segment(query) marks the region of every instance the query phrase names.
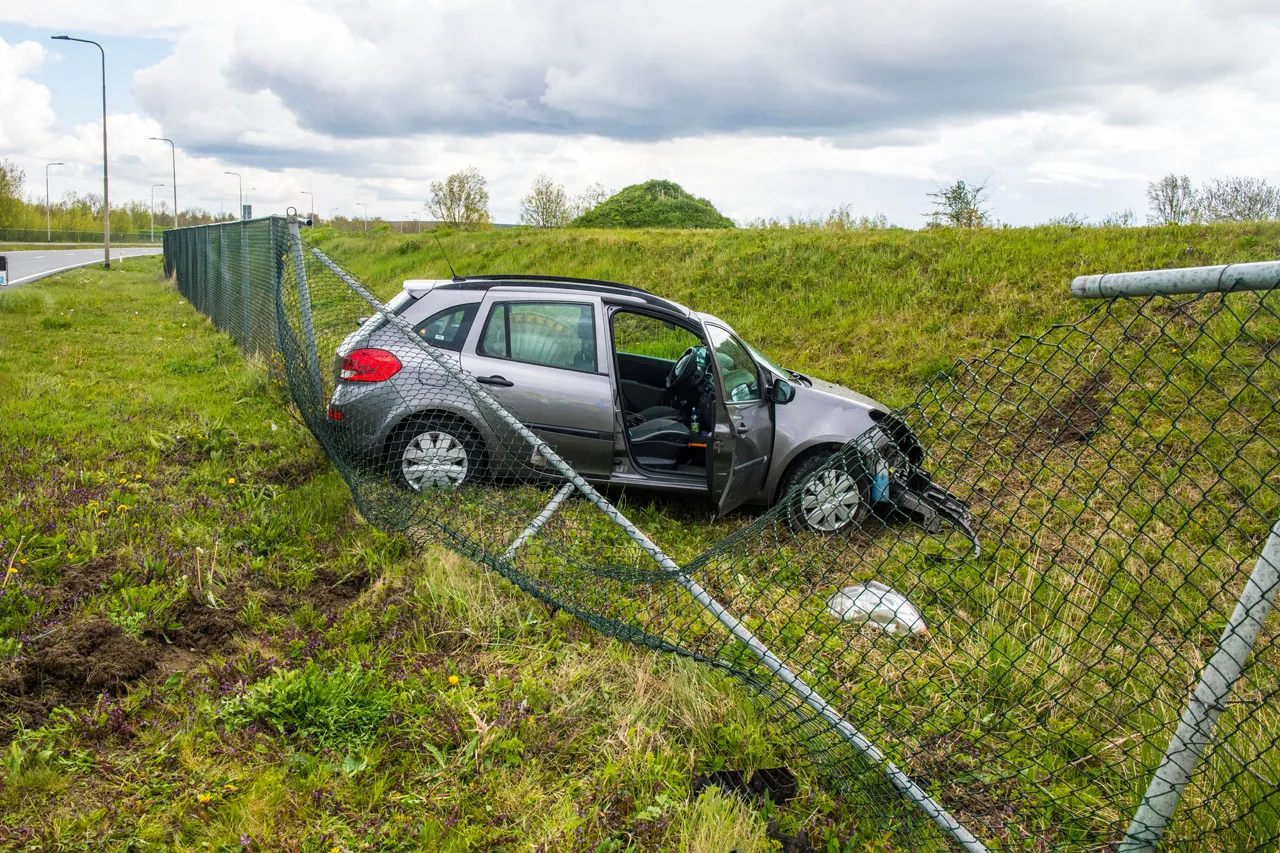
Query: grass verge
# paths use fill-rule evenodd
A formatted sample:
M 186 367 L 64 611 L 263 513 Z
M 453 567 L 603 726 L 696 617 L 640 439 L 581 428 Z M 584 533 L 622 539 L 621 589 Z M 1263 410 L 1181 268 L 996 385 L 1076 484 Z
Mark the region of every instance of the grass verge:
M 126 260 L 110 272 L 85 268 L 0 297 L 0 392 L 8 414 L 0 424 L 0 462 L 9 486 L 0 500 L 0 564 L 14 564 L 0 598 L 0 686 L 4 755 L 0 775 L 0 844 L 10 849 L 561 850 L 768 851 L 764 822 L 776 818 L 787 832 L 805 828 L 829 849 L 863 849 L 849 807 L 802 777 L 800 798 L 784 808 L 759 811 L 713 793 L 690 797 L 692 772 L 776 763 L 780 741 L 735 689 L 691 664 L 607 641 L 441 548 L 411 555 L 405 544 L 360 522 L 344 484 L 288 410 L 263 365 L 246 361 L 160 277 L 158 258 Z

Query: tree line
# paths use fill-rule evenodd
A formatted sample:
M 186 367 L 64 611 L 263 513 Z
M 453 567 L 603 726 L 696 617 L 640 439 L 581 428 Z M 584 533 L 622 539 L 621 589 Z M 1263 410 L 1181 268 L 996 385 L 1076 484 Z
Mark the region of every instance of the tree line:
M 42 231 L 48 227 L 56 231 L 101 233 L 103 225 L 102 195 L 94 193 L 67 192 L 47 206 L 42 198 L 36 201 L 28 201 L 26 197 L 26 175 L 16 164 L 7 159 L 0 161 L 0 229 Z M 151 225 L 151 207 L 149 201 L 130 200 L 122 204 L 112 204 L 110 223 L 113 233 L 139 233 L 148 231 Z M 193 225 L 235 220 L 234 214 L 215 214 L 199 208 L 190 208 L 180 212 L 181 225 Z M 159 230 L 174 226 L 174 218 L 166 200 L 156 197 L 154 226 Z

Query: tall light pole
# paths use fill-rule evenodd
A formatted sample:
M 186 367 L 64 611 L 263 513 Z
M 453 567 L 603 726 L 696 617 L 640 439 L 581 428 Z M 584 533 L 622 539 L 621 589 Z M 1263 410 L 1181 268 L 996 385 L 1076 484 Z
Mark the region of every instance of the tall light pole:
M 237 176 L 239 190 L 238 195 L 240 207 L 238 217 L 236 218 L 243 219 L 243 184 L 241 174 L 236 172 L 226 171 L 224 174 Z
M 301 194 L 305 194 L 309 196 L 310 200 L 310 205 L 309 214 L 308 218 L 314 218 L 315 207 L 314 202 L 314 193 L 307 191 L 301 191 Z
M 106 81 L 105 70 L 105 49 L 96 41 L 72 37 L 64 34 L 50 37 L 54 40 L 70 41 L 91 44 L 97 47 L 101 54 L 102 79 L 103 131 L 103 171 L 104 197 L 103 202 L 104 214 L 104 269 L 110 269 L 110 242 L 108 160 L 107 129 Z
M 363 203 L 357 203 L 357 206 L 364 209 L 363 222 L 364 227 L 363 230 L 367 231 L 368 220 L 367 219 L 367 206 Z
M 162 183 L 152 185 L 151 190 L 150 226 L 150 242 L 154 242 L 154 205 L 155 201 L 154 194 L 155 187 L 162 187 L 167 186 L 163 183 Z
M 46 203 L 47 225 L 47 242 L 51 242 L 51 207 L 49 185 L 49 168 L 52 166 L 60 166 L 66 164 L 62 162 L 52 162 L 46 164 Z
M 178 210 L 176 176 L 176 146 L 172 139 L 160 137 L 151 137 L 150 140 L 167 142 L 171 147 L 172 185 L 173 194 L 174 224 L 175 228 L 179 226 L 178 217 Z

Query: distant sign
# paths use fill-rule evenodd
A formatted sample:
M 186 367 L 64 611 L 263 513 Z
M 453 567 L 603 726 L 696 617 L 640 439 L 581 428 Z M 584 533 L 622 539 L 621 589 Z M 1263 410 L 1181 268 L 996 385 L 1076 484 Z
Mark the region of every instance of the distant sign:
M 0 287 L 3 287 L 7 285 L 7 257 L 0 254 Z
M 242 219 L 247 220 L 252 218 L 252 208 L 250 204 L 242 204 Z

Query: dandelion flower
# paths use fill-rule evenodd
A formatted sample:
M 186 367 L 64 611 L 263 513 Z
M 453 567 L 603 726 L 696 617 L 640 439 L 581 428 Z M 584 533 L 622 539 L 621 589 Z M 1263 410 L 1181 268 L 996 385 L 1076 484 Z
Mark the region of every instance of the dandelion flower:
M 232 793 L 238 791 L 238 787 L 232 783 L 228 783 L 223 785 L 222 789 L 224 793 Z
M 128 482 L 126 477 L 122 477 L 118 480 L 120 484 L 124 484 Z
M 229 477 L 227 481 L 228 484 L 235 484 L 236 482 L 236 478 L 234 477 Z
M 213 797 L 210 793 L 200 793 L 197 797 L 198 802 L 202 804 L 207 804 L 212 801 Z
M 453 686 L 459 685 L 460 678 L 456 675 L 450 675 L 448 678 L 448 683 Z
M 100 517 L 108 514 L 108 510 L 104 509 L 98 512 L 98 516 Z
M 140 474 L 136 474 L 135 476 L 135 480 L 140 480 L 142 479 L 142 475 Z
M 10 567 L 8 570 L 8 574 L 10 575 L 17 574 L 19 570 L 15 567 Z
M 129 506 L 122 504 L 117 506 L 117 512 L 125 512 L 129 510 Z

